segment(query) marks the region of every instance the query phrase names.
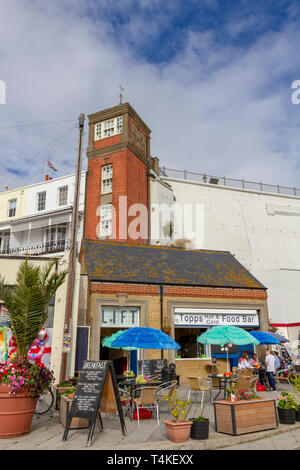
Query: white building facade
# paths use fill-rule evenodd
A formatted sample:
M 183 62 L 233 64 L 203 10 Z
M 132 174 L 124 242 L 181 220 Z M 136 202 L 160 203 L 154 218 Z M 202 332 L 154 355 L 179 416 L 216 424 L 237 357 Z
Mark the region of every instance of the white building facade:
M 300 324 L 300 190 L 295 188 L 284 188 L 256 183 L 212 177 L 206 175 L 163 169 L 160 178 L 171 186 L 176 204 L 184 211 L 184 206 L 191 205 L 194 209 L 193 216 L 198 211 L 202 212 L 202 237 L 196 236 L 190 240 L 190 245 L 197 249 L 229 250 L 244 266 L 268 288 L 268 303 L 270 324 L 278 328 L 281 333 L 288 337 L 292 346 L 298 349 Z
M 0 233 L 5 233 L 5 244 L 2 244 L 1 254 L 9 254 L 22 255 L 27 253 L 30 255 L 44 255 L 55 254 L 60 257 L 70 247 L 70 235 L 75 183 L 75 174 L 54 179 L 50 179 L 46 176 L 43 182 L 20 188 L 18 193 L 27 200 L 23 204 L 23 211 L 17 217 L 9 217 L 5 220 L 0 220 Z M 84 202 L 86 172 L 82 172 L 80 184 L 79 213 L 79 221 L 77 241 L 79 247 L 83 234 L 83 224 Z M 1 203 L 1 196 L 5 197 L 6 193 L 0 193 L 0 205 Z

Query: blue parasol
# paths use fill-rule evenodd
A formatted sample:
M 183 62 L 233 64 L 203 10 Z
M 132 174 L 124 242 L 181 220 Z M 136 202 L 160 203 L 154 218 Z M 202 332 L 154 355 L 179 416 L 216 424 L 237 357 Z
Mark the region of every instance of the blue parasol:
M 111 347 L 133 347 L 141 349 L 161 349 L 170 350 L 174 349 L 176 350 L 182 347 L 166 334 L 159 330 L 153 328 L 147 327 L 135 327 L 127 330 L 120 334 L 118 338 L 111 343 Z
M 283 336 L 277 333 L 269 332 L 268 333 L 268 334 L 279 340 L 280 343 L 284 343 L 289 342 L 289 340 Z
M 280 341 L 274 337 L 270 334 L 266 332 L 258 331 L 249 331 L 250 334 L 259 341 L 260 344 L 266 344 L 264 345 L 271 344 L 280 344 Z
M 159 330 L 153 328 L 147 327 L 134 327 L 125 331 L 115 340 L 111 344 L 112 347 L 133 347 L 141 349 L 145 349 L 176 350 L 181 348 L 181 346 L 166 334 Z M 143 368 L 142 370 L 142 376 L 143 374 Z

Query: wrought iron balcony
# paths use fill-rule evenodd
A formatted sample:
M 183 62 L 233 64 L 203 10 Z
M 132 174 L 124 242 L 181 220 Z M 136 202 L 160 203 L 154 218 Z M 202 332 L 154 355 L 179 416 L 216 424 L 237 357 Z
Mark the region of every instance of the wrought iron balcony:
M 67 240 L 51 241 L 43 243 L 34 244 L 26 246 L 14 247 L 8 247 L 0 251 L 0 255 L 40 255 L 56 253 L 63 253 L 70 249 L 70 239 Z

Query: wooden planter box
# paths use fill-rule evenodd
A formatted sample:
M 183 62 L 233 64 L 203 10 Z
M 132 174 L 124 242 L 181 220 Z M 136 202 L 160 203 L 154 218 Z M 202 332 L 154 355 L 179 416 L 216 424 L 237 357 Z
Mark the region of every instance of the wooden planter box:
M 58 410 L 60 409 L 60 398 L 59 394 L 62 392 L 71 388 L 71 386 L 65 387 L 59 387 L 56 385 L 54 385 L 53 388 L 54 397 L 54 401 L 55 409 Z
M 243 400 L 237 402 L 223 401 L 218 401 L 214 402 L 215 422 L 215 428 L 216 432 L 224 433 L 233 435 L 237 435 L 271 429 L 278 427 L 278 421 L 276 409 L 276 399 L 271 399 L 261 398 L 263 399 Z
M 66 425 L 67 413 L 69 412 L 72 402 L 72 398 L 71 400 L 68 396 L 62 395 L 61 394 L 60 401 L 60 421 L 64 428 Z M 75 429 L 88 428 L 89 426 L 89 420 L 84 418 L 77 418 L 73 417 L 71 422 L 70 429 Z

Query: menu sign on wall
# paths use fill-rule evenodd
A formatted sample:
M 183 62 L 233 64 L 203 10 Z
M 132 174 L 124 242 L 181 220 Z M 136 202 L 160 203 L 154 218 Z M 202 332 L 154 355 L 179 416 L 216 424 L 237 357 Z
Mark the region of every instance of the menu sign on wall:
M 185 308 L 175 308 L 174 315 L 174 326 L 197 327 L 206 327 L 224 325 L 246 327 L 259 327 L 259 316 L 256 310 L 221 309 L 207 309 Z
M 101 313 L 101 327 L 134 327 L 139 326 L 139 307 L 129 307 L 107 306 L 103 306 Z

